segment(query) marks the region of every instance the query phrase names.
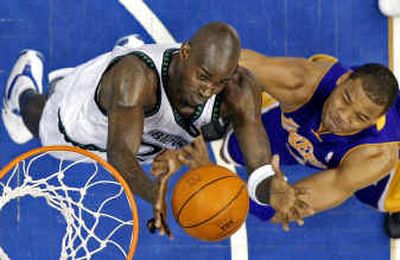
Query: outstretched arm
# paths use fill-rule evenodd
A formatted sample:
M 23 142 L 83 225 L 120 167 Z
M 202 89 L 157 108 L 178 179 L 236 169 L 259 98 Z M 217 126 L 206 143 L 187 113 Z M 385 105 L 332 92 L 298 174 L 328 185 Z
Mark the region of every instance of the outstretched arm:
M 152 104 L 155 96 L 154 81 L 153 75 L 146 66 L 136 56 L 127 56 L 115 65 L 112 70 L 112 93 L 110 103 L 108 109 L 108 116 L 109 124 L 107 146 L 107 154 L 109 162 L 121 173 L 128 183 L 133 193 L 139 196 L 153 205 L 154 217 L 154 228 L 160 229 L 161 236 L 166 233 L 169 237 L 173 237 L 165 221 L 166 213 L 165 195 L 167 187 L 165 180 L 159 179 L 155 182 L 151 180 L 141 167 L 136 157 L 142 139 L 144 120 L 144 110 Z
M 278 212 L 287 217 L 292 210 L 296 210 L 299 204 L 297 198 L 300 193 L 298 190 L 287 183 L 283 175 L 278 173 L 274 174 L 271 165 L 271 155 L 269 141 L 261 119 L 261 99 L 260 90 L 254 79 L 253 75 L 247 70 L 243 68 L 238 68 L 229 87 L 225 91 L 224 104 L 229 112 L 233 123 L 233 127 L 241 150 L 245 160 L 247 169 L 250 176 L 248 182 L 248 187 L 250 196 L 256 203 L 263 204 L 269 204 Z M 300 204 L 307 210 L 309 210 L 307 203 Z M 270 194 L 279 194 L 279 198 L 271 197 Z M 301 223 L 301 218 L 296 218 L 297 222 Z M 287 229 L 286 224 L 283 228 Z
M 239 67 L 237 72 L 234 75 L 229 86 L 226 87 L 224 95 L 223 111 L 232 121 L 233 128 L 239 142 L 240 147 L 246 163 L 246 168 L 250 173 L 261 166 L 271 163 L 270 145 L 261 120 L 261 90 L 258 85 L 257 85 L 253 76 L 247 69 Z
M 294 185 L 305 190 L 305 195 L 301 198 L 317 212 L 332 208 L 342 203 L 358 190 L 374 183 L 389 173 L 393 168 L 397 162 L 397 154 L 398 150 L 397 145 L 393 143 L 387 144 L 363 145 L 357 147 L 347 154 L 337 168 L 320 172 L 298 182 Z M 281 222 L 282 218 L 278 215 L 274 217 L 274 221 Z M 306 212 L 303 216 L 309 215 Z
M 153 204 L 156 199 L 156 188 L 154 184 L 142 169 L 136 157 L 141 141 L 143 131 L 144 115 L 144 109 L 147 93 L 146 88 L 150 83 L 150 79 L 147 78 L 148 71 L 136 57 L 126 57 L 113 67 L 112 84 L 112 93 L 108 111 L 108 117 L 109 123 L 107 147 L 107 154 L 109 162 L 118 169 L 128 182 L 133 193 L 136 194 L 148 202 Z
M 323 74 L 332 66 L 333 62 L 329 61 L 321 61 L 313 62 L 303 58 L 285 57 L 268 57 L 260 53 L 250 50 L 244 49 L 241 53 L 240 65 L 248 69 L 254 74 L 257 81 L 261 86 L 263 91 L 264 91 L 280 102 L 281 107 L 285 110 L 290 110 L 304 103 L 310 96 L 313 92 L 318 81 Z

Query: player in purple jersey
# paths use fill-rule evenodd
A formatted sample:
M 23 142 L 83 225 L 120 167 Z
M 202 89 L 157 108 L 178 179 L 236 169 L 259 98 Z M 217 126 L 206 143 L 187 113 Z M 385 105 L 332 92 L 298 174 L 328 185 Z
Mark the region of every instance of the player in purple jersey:
M 400 100 L 398 94 L 398 84 L 393 74 L 386 67 L 376 64 L 368 64 L 352 69 L 345 67 L 332 58 L 317 56 L 308 60 L 287 58 L 269 58 L 251 51 L 245 51 L 242 55 L 241 64 L 250 69 L 256 76 L 263 89 L 279 102 L 279 106 L 263 113 L 263 123 L 270 140 L 271 153 L 280 155 L 282 164 L 298 163 L 322 170 L 321 172 L 298 182 L 296 186 L 305 188 L 311 192 L 304 200 L 318 212 L 338 205 L 354 193 L 359 200 L 382 211 L 395 212 L 386 219 L 386 228 L 392 237 L 400 236 L 398 228 L 400 221 L 395 221 L 400 210 L 399 192 L 398 153 L 398 143 L 400 139 Z M 233 134 L 225 140 L 224 157 L 238 163 L 242 163 L 241 156 Z M 274 221 L 286 221 L 276 214 Z
M 400 224 L 399 218 L 400 206 L 399 195 L 400 189 L 400 170 L 398 173 L 398 144 L 400 140 L 400 100 L 398 96 L 398 84 L 392 72 L 384 66 L 376 64 L 368 64 L 352 69 L 344 67 L 332 57 L 318 56 L 309 59 L 295 58 L 273 58 L 248 50 L 242 51 L 240 64 L 253 72 L 259 84 L 276 102 L 265 108 L 262 115 L 263 124 L 269 138 L 270 146 L 266 148 L 269 154 L 277 154 L 283 164 L 301 164 L 322 170 L 321 171 L 296 183 L 294 187 L 307 192 L 300 198 L 317 212 L 337 206 L 354 194 L 362 201 L 382 211 L 395 213 L 387 216 L 386 227 L 391 237 L 398 237 Z M 225 139 L 222 156 L 229 161 L 241 165 L 245 162 L 234 134 L 229 133 Z M 265 202 L 265 194 L 258 192 L 259 187 L 270 184 L 263 181 L 263 176 L 259 176 L 253 200 L 253 212 L 262 214 L 270 209 Z M 284 215 L 277 211 L 272 220 L 286 225 L 291 221 L 298 220 L 313 213 L 309 210 L 297 210 Z M 183 163 L 194 159 L 193 151 L 185 150 Z M 279 162 L 275 159 L 274 171 L 280 173 Z M 280 194 L 269 194 L 270 200 Z

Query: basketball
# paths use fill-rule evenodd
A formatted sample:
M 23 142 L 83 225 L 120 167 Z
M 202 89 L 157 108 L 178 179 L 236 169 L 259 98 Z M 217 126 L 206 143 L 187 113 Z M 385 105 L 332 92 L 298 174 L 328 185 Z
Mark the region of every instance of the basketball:
M 227 238 L 239 229 L 245 220 L 247 216 L 249 208 L 249 198 L 245 182 L 235 173 L 223 167 L 215 165 L 209 165 L 192 170 L 186 173 L 178 182 L 174 188 L 172 196 L 172 207 L 173 213 L 179 225 L 190 235 L 198 239 L 209 241 L 219 241 Z

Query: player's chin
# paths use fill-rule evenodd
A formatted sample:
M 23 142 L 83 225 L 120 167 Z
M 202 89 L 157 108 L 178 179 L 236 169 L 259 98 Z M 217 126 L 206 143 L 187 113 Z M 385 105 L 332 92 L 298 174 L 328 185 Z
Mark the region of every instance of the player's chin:
M 326 128 L 327 131 L 333 133 L 339 133 L 343 130 L 341 128 L 333 123 L 332 120 L 328 120 L 330 119 L 326 120 L 325 124 L 324 124 Z
M 196 106 L 201 105 L 205 103 L 208 100 L 206 99 L 205 99 L 196 94 L 193 94 L 190 99 L 189 98 L 191 104 L 189 105 Z
M 330 125 L 332 126 L 328 127 L 328 131 L 332 133 L 340 134 L 344 134 L 349 132 L 349 130 L 339 126 L 335 125 Z

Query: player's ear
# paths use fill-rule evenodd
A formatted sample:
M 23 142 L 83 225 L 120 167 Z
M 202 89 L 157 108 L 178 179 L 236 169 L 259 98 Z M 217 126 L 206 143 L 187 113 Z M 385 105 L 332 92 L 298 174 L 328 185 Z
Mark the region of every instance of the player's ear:
M 337 80 L 337 85 L 338 85 L 344 82 L 349 79 L 349 78 L 351 74 L 352 73 L 346 73 L 346 74 L 339 78 L 338 82 Z
M 180 51 L 180 55 L 183 60 L 185 60 L 189 57 L 190 47 L 190 43 L 188 42 L 184 42 L 181 46 Z

